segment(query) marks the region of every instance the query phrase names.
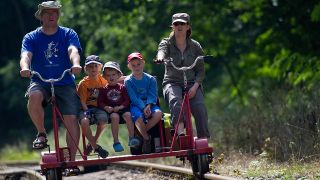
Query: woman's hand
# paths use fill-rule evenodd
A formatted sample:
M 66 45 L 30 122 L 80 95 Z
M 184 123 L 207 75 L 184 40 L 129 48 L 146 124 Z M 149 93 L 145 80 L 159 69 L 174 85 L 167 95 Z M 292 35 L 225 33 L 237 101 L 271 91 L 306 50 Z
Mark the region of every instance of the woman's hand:
M 196 81 L 193 86 L 189 89 L 188 93 L 189 95 L 189 99 L 192 99 L 196 94 L 197 90 L 199 86 L 199 85 Z

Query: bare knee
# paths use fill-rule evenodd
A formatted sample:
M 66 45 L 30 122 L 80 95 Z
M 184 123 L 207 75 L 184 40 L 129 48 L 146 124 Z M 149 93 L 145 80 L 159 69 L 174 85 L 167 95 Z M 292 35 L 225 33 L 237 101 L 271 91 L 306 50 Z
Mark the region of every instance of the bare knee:
M 162 117 L 162 112 L 160 111 L 156 111 L 156 113 L 155 111 L 153 115 L 155 119 L 160 120 Z
M 44 99 L 44 97 L 41 91 L 32 91 L 31 93 L 30 91 L 29 97 L 28 104 L 32 106 L 35 105 L 41 105 Z
M 112 113 L 110 116 L 112 124 L 113 123 L 119 123 L 120 117 L 119 119 L 119 114 L 117 113 Z
M 83 118 L 80 122 L 81 126 L 89 126 L 90 124 L 90 122 L 88 118 Z
M 127 121 L 131 121 L 131 113 L 129 112 L 127 112 L 123 114 L 123 118 L 127 123 Z

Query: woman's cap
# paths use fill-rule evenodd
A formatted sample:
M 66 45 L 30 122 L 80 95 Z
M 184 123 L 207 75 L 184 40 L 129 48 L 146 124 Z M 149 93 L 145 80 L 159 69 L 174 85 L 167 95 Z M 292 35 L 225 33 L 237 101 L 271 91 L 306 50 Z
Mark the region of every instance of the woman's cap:
M 61 10 L 59 9 L 63 6 L 57 1 L 45 1 L 38 5 L 38 9 L 35 14 L 35 17 L 40 20 L 42 11 L 45 9 L 54 9 Z
M 120 67 L 119 63 L 112 61 L 108 61 L 110 62 L 106 62 L 103 67 L 103 73 L 105 70 L 105 68 L 111 68 L 116 70 L 122 75 L 123 74 L 121 70 L 120 71 Z
M 175 24 L 173 23 L 178 22 L 189 23 L 190 19 L 190 16 L 186 13 L 177 13 L 173 15 L 172 18 L 172 24 Z
M 129 54 L 127 60 L 128 60 L 128 64 L 131 60 L 135 59 L 138 59 L 143 60 L 143 58 L 141 54 L 142 53 L 136 52 Z
M 102 61 L 100 60 L 99 56 L 94 55 L 89 55 L 86 59 L 85 61 L 85 65 L 88 65 L 93 63 L 102 65 Z

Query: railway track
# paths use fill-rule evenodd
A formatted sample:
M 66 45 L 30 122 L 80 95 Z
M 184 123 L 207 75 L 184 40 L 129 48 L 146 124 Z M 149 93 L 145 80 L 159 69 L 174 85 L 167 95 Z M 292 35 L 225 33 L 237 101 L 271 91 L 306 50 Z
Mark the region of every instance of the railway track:
M 85 180 L 89 179 L 93 180 L 98 179 L 139 179 L 143 180 L 152 179 L 200 179 L 198 178 L 194 178 L 193 173 L 191 169 L 184 168 L 151 163 L 135 161 L 126 161 L 122 162 L 119 162 L 108 165 L 98 165 L 86 167 L 81 167 L 81 174 L 77 176 L 65 177 L 63 179 L 70 180 Z M 0 179 L 9 180 L 43 180 L 46 178 L 40 174 L 40 167 L 38 163 L 34 162 L 26 162 L 20 163 L 14 162 L 16 163 L 0 163 Z M 236 178 L 229 177 L 213 174 L 206 173 L 202 179 L 227 180 L 231 180 Z

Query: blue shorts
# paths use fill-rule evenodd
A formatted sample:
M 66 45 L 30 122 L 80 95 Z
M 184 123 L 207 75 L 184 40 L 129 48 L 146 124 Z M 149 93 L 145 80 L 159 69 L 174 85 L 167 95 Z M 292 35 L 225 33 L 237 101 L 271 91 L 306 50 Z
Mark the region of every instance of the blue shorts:
M 56 103 L 62 115 L 74 115 L 78 116 L 80 111 L 80 99 L 76 91 L 76 87 L 71 85 L 65 85 L 63 86 L 55 86 L 54 89 L 56 99 Z M 44 97 L 44 101 L 42 103 L 43 107 L 44 107 L 48 104 L 51 97 L 51 91 L 50 86 L 44 86 L 38 83 L 34 82 L 29 85 L 26 94 L 27 99 L 32 91 L 41 91 Z
M 145 118 L 143 110 L 139 110 L 141 109 L 136 106 L 132 105 L 131 104 L 130 110 L 133 122 L 136 122 L 138 118 L 141 118 L 145 121 L 143 122 L 148 122 L 146 121 L 150 118 Z M 160 107 L 156 105 L 152 105 L 150 109 L 151 109 L 151 114 L 154 114 L 154 112 L 159 111 L 161 111 Z

